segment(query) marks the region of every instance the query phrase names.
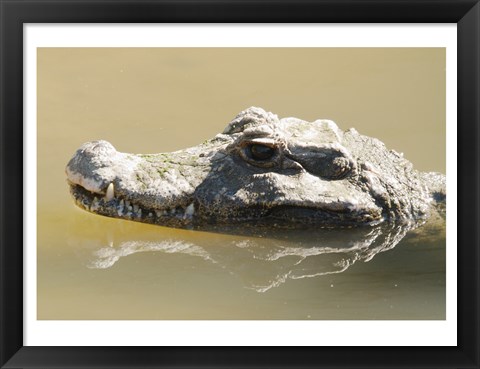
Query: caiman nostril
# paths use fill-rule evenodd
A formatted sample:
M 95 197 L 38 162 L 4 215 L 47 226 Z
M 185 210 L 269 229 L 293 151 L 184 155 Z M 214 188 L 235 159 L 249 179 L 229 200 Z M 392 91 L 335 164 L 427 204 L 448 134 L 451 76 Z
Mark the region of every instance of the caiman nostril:
M 84 155 L 91 156 L 108 157 L 113 155 L 117 152 L 113 145 L 106 141 L 102 140 L 97 140 L 99 141 L 94 141 L 88 142 L 81 146 L 79 150 Z

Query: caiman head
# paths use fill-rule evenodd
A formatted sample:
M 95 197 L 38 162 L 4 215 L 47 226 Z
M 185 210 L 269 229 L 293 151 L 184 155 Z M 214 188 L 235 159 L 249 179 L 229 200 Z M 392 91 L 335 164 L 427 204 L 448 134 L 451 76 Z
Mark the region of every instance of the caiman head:
M 216 224 L 249 223 L 284 226 L 297 225 L 345 226 L 376 223 L 386 220 L 408 220 L 426 217 L 433 201 L 445 199 L 445 176 L 434 173 L 421 173 L 413 169 L 411 163 L 376 139 L 361 135 L 353 129 L 343 132 L 331 120 L 319 120 L 308 122 L 294 118 L 280 119 L 274 114 L 252 107 L 242 112 L 231 121 L 222 133 L 197 146 L 169 153 L 151 154 L 132 154 L 119 152 L 107 141 L 92 141 L 81 146 L 67 165 L 66 172 L 71 192 L 78 206 L 96 214 L 168 226 L 195 228 Z

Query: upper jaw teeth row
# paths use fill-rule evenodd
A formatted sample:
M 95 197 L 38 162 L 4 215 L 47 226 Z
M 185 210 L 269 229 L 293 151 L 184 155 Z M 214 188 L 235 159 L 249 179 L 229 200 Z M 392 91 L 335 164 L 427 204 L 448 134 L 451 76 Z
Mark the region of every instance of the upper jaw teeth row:
M 146 215 L 151 218 L 155 217 L 164 217 L 168 215 L 173 216 L 183 215 L 184 219 L 192 217 L 195 211 L 193 202 L 184 209 L 178 208 L 165 209 L 149 211 L 150 212 Z M 117 213 L 119 217 L 124 216 L 141 218 L 145 210 L 136 204 L 132 204 L 129 200 L 120 199 L 116 207 Z M 101 199 L 95 197 L 89 206 L 87 199 L 77 201 L 88 210 L 94 212 L 101 207 Z M 104 203 L 108 202 L 115 199 L 114 192 L 114 184 L 111 182 L 107 188 L 106 195 L 103 197 Z

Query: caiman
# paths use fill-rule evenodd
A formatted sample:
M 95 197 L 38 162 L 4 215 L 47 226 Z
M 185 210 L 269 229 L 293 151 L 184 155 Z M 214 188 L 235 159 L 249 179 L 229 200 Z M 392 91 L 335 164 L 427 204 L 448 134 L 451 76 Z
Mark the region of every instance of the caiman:
M 236 115 L 223 132 L 197 146 L 169 153 L 147 154 L 120 153 L 108 142 L 102 140 L 85 143 L 76 152 L 65 168 L 71 193 L 77 205 L 93 213 L 113 217 L 167 226 L 196 229 L 217 224 L 254 224 L 283 227 L 309 226 L 336 227 L 377 224 L 381 222 L 404 222 L 421 220 L 445 211 L 446 183 L 444 174 L 417 171 L 403 155 L 386 147 L 380 140 L 359 134 L 354 128 L 342 132 L 333 121 L 323 119 L 310 122 L 291 117 L 280 119 L 275 115 L 260 108 L 252 107 Z

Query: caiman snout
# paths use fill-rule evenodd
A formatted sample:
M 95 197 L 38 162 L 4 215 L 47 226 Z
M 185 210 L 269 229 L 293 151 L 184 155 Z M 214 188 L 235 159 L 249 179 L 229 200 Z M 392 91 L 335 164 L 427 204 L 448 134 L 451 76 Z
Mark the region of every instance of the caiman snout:
M 107 187 L 114 179 L 116 175 L 113 169 L 118 153 L 114 147 L 108 142 L 103 140 L 86 142 L 78 149 L 67 165 L 66 170 L 68 181 L 72 184 L 80 185 L 86 190 L 99 193 L 104 192 Z
M 71 193 L 77 205 L 89 211 L 106 216 L 129 219 L 151 223 L 155 223 L 160 219 L 164 220 L 162 224 L 169 224 L 173 226 L 180 226 L 190 222 L 195 210 L 191 194 L 195 188 L 191 183 L 194 174 L 188 176 L 188 168 L 196 168 L 191 159 L 186 167 L 174 162 L 172 158 L 167 155 L 132 154 L 119 152 L 109 143 L 105 141 L 93 141 L 84 144 L 77 150 L 67 165 L 66 172 Z M 193 155 L 187 155 L 190 160 Z M 183 169 L 181 173 L 179 167 Z

